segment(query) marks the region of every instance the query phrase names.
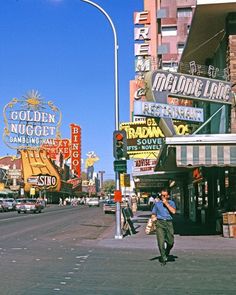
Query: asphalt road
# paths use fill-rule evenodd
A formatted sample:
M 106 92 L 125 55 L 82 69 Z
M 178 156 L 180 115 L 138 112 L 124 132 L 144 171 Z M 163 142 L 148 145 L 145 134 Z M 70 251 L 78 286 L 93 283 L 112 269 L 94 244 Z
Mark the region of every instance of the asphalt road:
M 173 251 L 172 261 L 168 262 L 166 266 L 161 266 L 158 260 L 158 252 L 155 247 L 139 248 L 132 246 L 134 239 L 130 237 L 124 238 L 128 247 L 117 247 L 124 242 L 107 240 L 102 238 L 113 232 L 114 215 L 104 215 L 101 208 L 92 208 L 82 207 L 74 208 L 68 207 L 64 208 L 54 207 L 46 209 L 43 214 L 28 214 L 6 213 L 0 214 L 0 265 L 1 269 L 0 282 L 0 295 L 33 295 L 37 294 L 44 295 L 56 294 L 75 295 L 79 294 L 120 295 L 143 295 L 150 294 L 173 295 L 187 294 L 200 295 L 228 295 L 235 294 L 236 268 L 236 254 L 235 249 L 224 250 L 211 248 L 202 250 L 200 246 L 193 249 L 188 249 L 184 247 L 178 248 Z M 144 240 L 148 243 L 152 237 Z
M 93 250 L 88 247 L 81 246 L 82 241 L 95 241 L 111 224 L 114 220 L 114 215 L 105 215 L 100 207 L 89 208 L 84 206 L 78 207 L 62 207 L 54 206 L 45 209 L 43 213 L 39 214 L 19 214 L 15 212 L 0 213 L 0 263 L 1 267 L 0 284 L 0 294 L 5 295 L 9 294 L 13 295 L 28 294 L 53 294 L 60 291 L 64 287 L 72 281 L 76 274 L 81 271 L 81 265 Z M 73 283 L 78 287 L 76 283 L 77 279 Z M 77 294 L 69 291 L 69 294 Z

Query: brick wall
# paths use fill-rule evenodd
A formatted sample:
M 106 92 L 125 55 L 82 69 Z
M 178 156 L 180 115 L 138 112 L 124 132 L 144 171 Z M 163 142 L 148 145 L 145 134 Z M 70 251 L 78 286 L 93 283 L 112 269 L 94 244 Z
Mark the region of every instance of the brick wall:
M 232 85 L 236 83 L 236 35 L 230 35 L 229 38 L 228 57 L 228 63 L 230 76 L 230 80 L 232 84 Z M 231 133 L 236 133 L 236 105 L 233 104 L 231 110 Z M 232 89 L 236 96 L 236 85 L 232 87 Z

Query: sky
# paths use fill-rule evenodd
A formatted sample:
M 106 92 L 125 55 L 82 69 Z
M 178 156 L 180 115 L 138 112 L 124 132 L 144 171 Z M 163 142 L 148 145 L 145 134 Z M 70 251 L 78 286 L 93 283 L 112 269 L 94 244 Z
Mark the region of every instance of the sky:
M 38 90 L 45 101 L 51 100 L 62 111 L 62 121 L 61 132 L 62 138 L 70 138 L 70 123 L 78 124 L 82 129 L 82 158 L 85 159 L 88 152 L 93 151 L 101 158 L 95 165 L 95 171 L 103 170 L 105 179 L 113 178 L 113 150 L 112 135 L 115 128 L 115 117 L 114 66 L 114 41 L 111 27 L 105 16 L 95 7 L 79 0 L 0 0 L 0 105 L 1 111 L 7 103 L 15 97 L 19 99 L 30 90 Z M 93 0 L 109 14 L 115 26 L 118 38 L 119 49 L 118 54 L 120 122 L 129 122 L 129 80 L 134 79 L 134 35 L 133 12 L 143 10 L 143 0 Z M 1 139 L 0 146 L 0 156 L 16 154 L 15 150 L 9 149 Z M 4 124 L 2 115 L 0 126 L 0 131 L 3 135 Z

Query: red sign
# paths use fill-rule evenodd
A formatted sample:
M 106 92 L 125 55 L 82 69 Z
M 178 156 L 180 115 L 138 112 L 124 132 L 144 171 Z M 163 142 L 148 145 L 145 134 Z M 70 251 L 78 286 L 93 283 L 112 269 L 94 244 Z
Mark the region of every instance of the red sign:
M 122 202 L 122 194 L 120 190 L 115 190 L 114 193 L 114 201 L 117 202 Z
M 63 155 L 63 159 L 67 159 L 69 158 L 71 153 L 70 148 L 70 143 L 69 139 L 54 139 L 56 140 L 51 140 L 51 142 L 47 144 L 42 145 L 42 148 L 47 150 L 47 153 L 52 160 L 56 160 L 58 155 L 61 154 Z
M 81 127 L 77 125 L 73 124 L 70 125 L 71 129 L 71 168 L 77 176 L 79 179 L 81 176 Z
M 73 178 L 75 179 L 71 179 L 66 182 L 73 184 L 72 185 L 72 190 L 74 190 L 80 187 L 81 187 L 82 183 L 82 179 L 78 178 Z

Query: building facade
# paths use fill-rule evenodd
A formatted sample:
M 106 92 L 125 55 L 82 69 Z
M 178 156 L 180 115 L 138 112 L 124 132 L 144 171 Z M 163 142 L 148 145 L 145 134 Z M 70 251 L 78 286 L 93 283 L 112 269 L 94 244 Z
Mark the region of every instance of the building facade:
M 149 110 L 153 115 L 156 102 L 171 106 L 177 112 L 180 106 L 186 106 L 189 115 L 190 107 L 200 108 L 204 118 L 202 122 L 194 122 L 186 123 L 186 116 L 178 120 L 170 117 L 165 119 L 155 116 L 148 115 L 159 126 L 163 133 L 164 143 L 161 149 L 156 152 L 157 163 L 155 170 L 156 188 L 152 187 L 153 191 L 158 191 L 158 186 L 163 180 L 172 186 L 172 193 L 176 198 L 179 212 L 189 217 L 192 221 L 211 225 L 214 229 L 217 220 L 223 211 L 236 210 L 236 189 L 233 180 L 235 176 L 235 143 L 236 137 L 231 133 L 235 133 L 235 69 L 235 17 L 236 1 L 211 1 L 207 0 L 187 1 L 146 1 L 144 3 L 144 12 L 135 17 L 135 26 L 151 27 L 145 30 L 144 39 L 135 41 L 144 44 L 145 51 L 135 51 L 136 59 L 145 61 L 151 59 L 150 67 L 136 67 L 136 92 L 130 91 L 131 113 L 131 120 L 136 121 L 146 120 Z M 173 124 L 187 124 L 187 132 L 182 136 L 176 137 L 176 129 Z M 146 116 L 136 110 L 137 100 L 144 109 Z M 139 184 L 155 175 L 149 176 L 139 175 Z M 153 102 L 151 112 L 148 108 L 147 102 Z M 154 34 L 148 36 L 149 30 Z M 142 19 L 142 24 L 136 21 Z M 140 49 L 143 45 L 135 46 Z M 138 87 L 143 88 L 142 92 Z

